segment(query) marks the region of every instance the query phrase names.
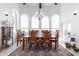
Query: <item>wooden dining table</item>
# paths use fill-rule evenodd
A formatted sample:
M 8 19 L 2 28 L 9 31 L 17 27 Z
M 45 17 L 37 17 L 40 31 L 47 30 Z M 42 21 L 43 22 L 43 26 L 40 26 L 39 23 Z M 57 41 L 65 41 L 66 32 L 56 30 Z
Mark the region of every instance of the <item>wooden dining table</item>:
M 28 42 L 28 41 L 30 37 L 29 36 L 29 35 L 25 36 L 22 36 L 23 40 L 22 48 L 24 51 L 25 44 L 25 42 L 27 46 Z M 55 37 L 51 37 L 51 42 L 55 42 L 55 49 L 57 49 L 58 45 L 58 39 Z M 41 37 L 36 37 L 36 39 L 41 40 L 45 37 L 39 36 Z

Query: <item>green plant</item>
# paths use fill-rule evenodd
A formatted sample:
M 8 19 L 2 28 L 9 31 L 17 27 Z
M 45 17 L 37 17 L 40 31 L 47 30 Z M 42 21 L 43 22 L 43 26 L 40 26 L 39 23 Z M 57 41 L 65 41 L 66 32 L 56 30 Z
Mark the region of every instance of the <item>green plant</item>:
M 75 47 L 76 49 L 76 44 L 74 44 L 70 46 L 74 49 Z

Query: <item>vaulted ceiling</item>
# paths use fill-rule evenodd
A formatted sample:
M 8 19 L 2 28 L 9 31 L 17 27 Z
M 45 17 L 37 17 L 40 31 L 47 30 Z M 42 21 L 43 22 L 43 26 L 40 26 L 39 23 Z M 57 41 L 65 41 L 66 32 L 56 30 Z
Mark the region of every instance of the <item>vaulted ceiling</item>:
M 39 4 L 41 4 L 42 7 L 47 7 L 58 6 L 60 5 L 60 3 L 21 3 L 21 5 L 26 6 L 35 7 L 39 7 Z

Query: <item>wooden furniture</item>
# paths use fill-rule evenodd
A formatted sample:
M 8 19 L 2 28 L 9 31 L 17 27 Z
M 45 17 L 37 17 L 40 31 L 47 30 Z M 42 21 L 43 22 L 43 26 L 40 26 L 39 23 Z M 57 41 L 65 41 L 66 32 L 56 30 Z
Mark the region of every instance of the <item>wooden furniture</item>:
M 2 47 L 7 47 L 11 45 L 12 44 L 9 44 L 11 41 L 13 45 L 13 27 L 3 26 L 1 27 L 2 31 Z
M 48 48 L 50 48 L 52 44 L 53 41 L 55 43 L 55 49 L 57 49 L 58 46 L 58 37 L 59 37 L 59 32 L 57 31 L 55 37 L 52 37 L 51 34 L 49 34 L 50 35 L 46 34 L 46 37 L 48 35 L 49 38 L 50 38 L 50 40 L 47 40 L 48 42 L 45 43 L 48 44 L 49 46 Z M 34 44 L 38 45 L 39 43 L 38 42 L 41 41 L 42 42 L 41 44 L 43 45 L 43 39 L 45 39 L 44 36 L 41 36 L 41 37 L 38 36 L 35 34 L 35 37 L 34 37 Z M 25 44 L 27 42 L 29 44 L 29 41 L 30 41 L 30 36 L 29 35 L 28 36 L 22 36 L 23 39 L 23 50 L 24 50 Z M 30 49 L 31 47 L 29 47 Z M 44 31 L 43 31 L 44 32 Z M 47 38 L 46 38 L 47 39 Z M 50 42 L 51 41 L 51 42 Z M 49 42 L 49 43 L 48 43 Z M 31 44 L 31 43 L 30 43 Z M 51 44 L 50 43 L 51 43 Z
M 27 44 L 28 43 L 29 45 L 30 37 L 28 36 L 22 36 L 23 40 L 23 49 L 24 51 L 25 43 Z M 38 42 L 40 39 L 43 40 L 43 37 L 35 37 L 36 40 L 37 38 L 37 44 L 38 46 Z M 30 46 L 29 48 L 31 48 Z
M 56 32 L 55 32 L 55 37 L 52 37 L 52 40 L 51 41 L 55 43 L 55 49 L 57 49 L 58 46 L 59 30 L 56 30 Z M 54 40 L 53 40 L 54 39 Z
M 44 36 L 43 41 L 43 47 L 47 47 L 49 50 L 51 46 L 51 35 L 49 31 L 47 30 L 43 32 L 43 38 Z
M 17 30 L 16 35 L 17 43 L 17 47 L 20 42 L 20 44 L 23 43 L 23 39 L 21 33 L 21 31 L 19 30 Z
M 29 36 L 25 36 L 21 37 L 23 38 L 23 51 L 24 49 L 26 41 L 29 45 L 29 41 L 28 43 L 29 39 L 30 41 Z M 59 42 L 57 41 L 59 40 L 55 41 L 56 37 L 49 37 L 51 38 L 51 42 Z M 39 42 L 40 38 L 42 40 L 45 38 L 43 37 L 35 37 Z M 55 45 L 55 50 L 58 46 Z M 52 40 L 53 39 L 55 40 Z M 37 42 L 37 44 L 38 44 L 38 43 Z M 43 44 L 43 43 L 42 42 L 42 44 Z
M 29 36 L 28 35 L 26 36 L 22 36 L 23 39 L 22 43 L 23 41 L 22 48 L 24 51 L 25 44 L 25 42 L 27 46 L 29 40 Z
M 29 44 L 29 50 L 31 47 L 35 47 L 33 48 L 37 47 L 37 41 L 36 37 L 37 35 L 37 31 L 31 30 L 33 31 L 29 31 L 29 42 L 28 40 Z

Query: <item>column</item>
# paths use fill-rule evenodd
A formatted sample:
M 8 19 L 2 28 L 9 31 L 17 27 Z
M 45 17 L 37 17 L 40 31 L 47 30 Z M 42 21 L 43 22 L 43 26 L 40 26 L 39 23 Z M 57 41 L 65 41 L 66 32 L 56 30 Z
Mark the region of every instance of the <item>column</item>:
M 31 17 L 30 15 L 28 23 L 29 24 L 28 27 L 30 31 L 31 28 Z

